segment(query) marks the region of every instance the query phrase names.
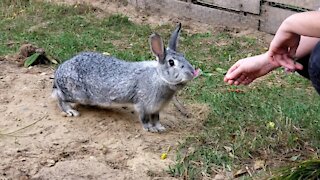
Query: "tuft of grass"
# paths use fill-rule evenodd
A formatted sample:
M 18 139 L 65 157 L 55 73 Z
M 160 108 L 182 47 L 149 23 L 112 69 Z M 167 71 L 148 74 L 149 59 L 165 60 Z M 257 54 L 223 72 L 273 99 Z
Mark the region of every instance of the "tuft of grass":
M 115 27 L 120 28 L 124 26 L 130 26 L 134 24 L 131 21 L 130 22 L 128 17 L 120 14 L 115 14 L 117 15 L 113 15 L 109 17 L 105 24 L 108 27 Z
M 289 167 L 283 168 L 281 170 L 277 171 L 277 175 L 274 175 L 276 176 L 270 179 L 274 180 L 294 180 L 292 179 L 298 180 L 302 180 L 306 179 L 311 180 L 316 180 L 320 178 L 320 160 L 309 160 L 301 162 Z
M 246 87 L 235 87 L 227 85 L 223 82 L 224 73 L 236 60 L 264 52 L 265 44 L 253 37 L 235 35 L 230 32 L 187 33 L 182 30 L 179 46 L 179 50 L 185 53 L 188 60 L 195 66 L 201 68 L 204 74 L 191 83 L 179 94 L 189 103 L 199 102 L 209 104 L 210 108 L 210 113 L 203 126 L 197 133 L 191 134 L 182 142 L 177 149 L 176 163 L 169 168 L 169 173 L 173 176 L 183 177 L 187 179 L 199 179 L 204 176 L 211 177 L 218 171 L 234 172 L 243 166 L 254 163 L 255 159 L 266 160 L 266 167 L 277 165 L 281 166 L 283 162 L 292 162 L 301 161 L 311 158 L 319 158 L 320 146 L 319 97 L 313 89 L 310 82 L 294 74 L 286 74 L 279 69 Z M 120 14 L 117 14 L 102 18 L 97 18 L 99 10 L 88 5 L 75 5 L 71 6 L 51 4 L 32 0 L 21 1 L 15 0 L 2 0 L 0 4 L 0 56 L 16 53 L 21 45 L 27 42 L 45 49 L 47 54 L 62 62 L 82 51 L 90 51 L 107 52 L 121 59 L 132 61 L 137 61 L 153 59 L 148 42 L 149 35 L 153 32 L 159 32 L 164 40 L 168 39 L 173 26 L 165 25 L 152 28 L 147 25 L 139 25 L 131 22 L 129 18 Z
M 215 168 L 231 170 L 232 163 L 232 159 L 224 153 L 214 146 L 210 147 L 201 146 L 198 148 L 198 144 L 201 145 L 201 143 L 196 144 L 192 143 L 193 144 L 182 143 L 178 148 L 176 159 L 176 164 L 173 166 L 169 166 L 168 172 L 174 176 L 183 176 L 187 179 L 199 179 L 203 175 L 207 175 L 209 176 L 213 168 Z M 191 138 L 197 138 L 198 142 L 204 141 L 198 137 L 188 137 Z M 192 141 L 187 141 L 188 142 L 194 142 Z

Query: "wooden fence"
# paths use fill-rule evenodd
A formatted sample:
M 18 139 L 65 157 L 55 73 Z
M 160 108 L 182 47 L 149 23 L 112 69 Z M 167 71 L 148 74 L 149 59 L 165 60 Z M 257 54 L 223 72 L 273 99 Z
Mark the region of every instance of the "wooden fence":
M 281 23 L 284 19 L 292 14 L 299 12 L 313 10 L 318 10 L 320 7 L 320 0 L 127 0 L 129 4 L 146 11 L 155 12 L 181 18 L 190 19 L 200 22 L 220 26 L 224 26 L 228 27 L 246 29 L 250 28 L 273 34 L 274 34 Z

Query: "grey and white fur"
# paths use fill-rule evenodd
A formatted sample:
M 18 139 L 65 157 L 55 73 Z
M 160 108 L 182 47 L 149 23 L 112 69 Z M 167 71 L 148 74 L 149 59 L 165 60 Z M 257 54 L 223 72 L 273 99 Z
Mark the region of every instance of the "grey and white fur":
M 157 61 L 127 62 L 114 57 L 92 52 L 87 52 L 81 53 L 60 65 L 55 73 L 53 89 L 53 95 L 57 98 L 60 109 L 69 116 L 78 116 L 79 112 L 72 108 L 70 103 L 74 103 L 86 105 L 105 106 L 109 106 L 115 103 L 120 104 L 125 104 L 130 103 L 134 105 L 144 129 L 151 132 L 160 132 L 165 130 L 165 127 L 160 124 L 159 119 L 159 113 L 169 102 L 177 91 L 186 85 L 185 84 L 196 76 L 195 70 L 182 54 L 176 51 L 177 47 L 178 39 L 181 28 L 180 22 L 170 37 L 168 48 L 164 47 L 162 39 L 156 32 L 150 36 L 150 44 L 151 50 L 156 57 Z

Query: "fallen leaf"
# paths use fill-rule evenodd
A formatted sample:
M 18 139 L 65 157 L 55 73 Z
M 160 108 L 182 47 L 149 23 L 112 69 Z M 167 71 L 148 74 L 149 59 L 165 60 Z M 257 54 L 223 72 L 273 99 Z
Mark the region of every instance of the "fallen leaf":
M 222 174 L 216 174 L 213 179 L 214 180 L 225 180 L 226 178 L 227 177 Z
M 31 66 L 38 58 L 40 55 L 40 53 L 34 53 L 34 54 L 27 58 L 24 63 L 24 66 L 27 67 Z
M 248 173 L 246 169 L 244 168 L 243 168 L 239 170 L 234 174 L 235 179 L 236 178 L 237 178 L 244 175 Z
M 263 169 L 265 165 L 265 161 L 263 160 L 258 160 L 254 162 L 254 167 L 253 165 L 254 170 L 258 170 Z
M 300 155 L 293 156 L 289 159 L 292 161 L 297 161 L 300 157 L 302 155 L 298 154 Z
M 210 73 L 201 71 L 200 75 L 202 75 L 206 77 L 210 77 L 213 76 L 213 73 Z
M 46 55 L 46 57 L 51 63 L 55 64 L 59 64 L 57 60 L 48 55 Z
M 167 153 L 162 153 L 160 158 L 162 159 L 160 160 L 163 160 L 167 158 Z
M 224 148 L 225 148 L 227 152 L 231 152 L 232 150 L 232 148 L 228 146 L 224 146 Z
M 267 123 L 267 128 L 272 129 L 276 128 L 275 127 L 275 123 L 271 121 Z

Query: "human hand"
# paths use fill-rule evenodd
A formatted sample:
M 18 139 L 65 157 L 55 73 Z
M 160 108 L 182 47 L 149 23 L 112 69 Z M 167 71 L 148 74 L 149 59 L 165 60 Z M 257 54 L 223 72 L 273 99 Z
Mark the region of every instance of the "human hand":
M 301 64 L 295 62 L 295 59 L 296 51 L 299 45 L 300 39 L 300 35 L 294 33 L 287 30 L 289 25 L 285 23 L 283 23 L 278 30 L 275 36 L 270 45 L 268 52 L 267 51 L 269 61 L 273 64 L 277 66 L 282 66 L 289 70 L 289 71 L 293 71 L 297 69 L 302 71 L 303 67 Z
M 270 63 L 269 63 L 267 54 L 262 54 L 256 56 L 250 57 L 237 61 L 228 71 L 224 78 L 224 81 L 231 85 L 247 85 L 249 84 L 257 78 L 262 76 L 268 73 L 274 69 L 278 67 Z

